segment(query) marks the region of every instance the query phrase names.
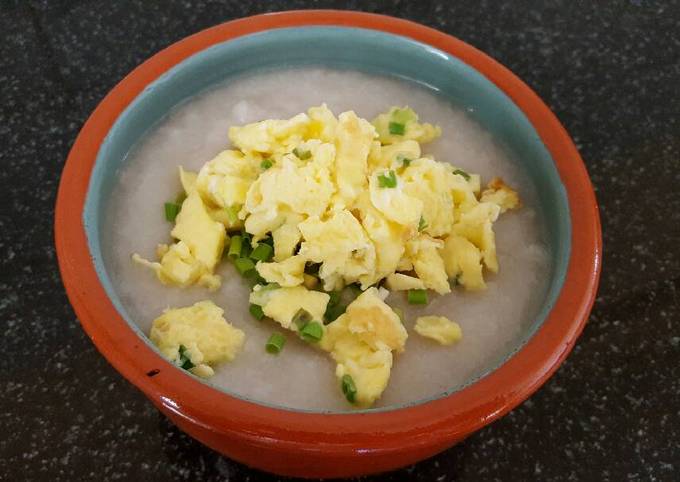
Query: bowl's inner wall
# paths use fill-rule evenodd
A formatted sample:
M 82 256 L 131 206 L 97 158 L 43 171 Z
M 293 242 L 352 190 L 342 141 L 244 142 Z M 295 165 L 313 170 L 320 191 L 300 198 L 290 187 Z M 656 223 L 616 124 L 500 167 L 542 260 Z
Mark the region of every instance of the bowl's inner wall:
M 147 87 L 119 117 L 101 146 L 91 178 L 83 218 L 91 254 L 99 277 L 108 295 L 122 316 L 128 318 L 106 271 L 101 252 L 102 221 L 117 175 L 128 154 L 138 141 L 176 106 L 207 88 L 250 71 L 314 64 L 400 77 L 426 86 L 458 106 L 466 108 L 472 117 L 493 135 L 497 141 L 507 148 L 535 187 L 552 257 L 553 275 L 542 308 L 527 333 L 527 340 L 541 324 L 554 304 L 565 278 L 570 252 L 570 232 L 569 209 L 565 191 L 550 155 L 533 127 L 518 107 L 490 81 L 458 59 L 431 47 L 399 36 L 364 29 L 337 27 L 303 27 L 272 30 L 243 37 L 211 47 L 183 61 Z M 130 326 L 136 330 L 136 325 L 128 319 Z

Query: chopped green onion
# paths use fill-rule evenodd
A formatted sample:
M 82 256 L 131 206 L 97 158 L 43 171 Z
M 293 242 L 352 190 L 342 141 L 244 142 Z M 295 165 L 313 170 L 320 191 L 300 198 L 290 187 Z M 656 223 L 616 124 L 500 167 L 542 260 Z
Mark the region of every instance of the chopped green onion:
M 177 365 L 183 369 L 188 370 L 196 366 L 191 362 L 190 358 L 185 354 L 188 350 L 185 346 L 180 344 L 179 349 L 179 358 L 177 362 L 176 361 Z
M 321 324 L 315 321 L 310 321 L 302 327 L 299 331 L 301 337 L 306 341 L 314 343 L 320 341 L 323 335 L 323 329 Z
M 387 174 L 388 175 L 382 174 L 378 176 L 379 186 L 382 188 L 395 188 L 397 185 L 397 181 L 396 174 L 393 170 L 389 170 Z
M 272 167 L 273 165 L 273 163 L 271 159 L 263 159 L 260 165 L 262 169 L 266 170 Z
M 346 398 L 350 403 L 355 403 L 356 397 L 357 389 L 352 377 L 346 374 L 341 377 L 341 385 L 342 391 Z
M 268 236 L 259 241 L 259 243 L 263 243 L 268 244 L 268 245 L 273 247 L 274 242 L 272 237 Z
M 338 304 L 340 302 L 341 298 L 341 292 L 339 291 L 332 291 L 328 293 L 329 297 L 328 305 L 330 306 L 334 306 Z
M 396 158 L 398 162 L 401 162 L 403 167 L 405 168 L 409 166 L 412 161 L 413 160 L 409 158 L 402 154 L 398 154 Z
M 228 253 L 228 256 L 232 258 L 239 258 L 241 254 L 243 237 L 236 235 L 231 237 L 230 242 Z
M 411 121 L 417 121 L 418 118 L 415 112 L 411 108 L 407 107 L 402 109 L 398 108 L 394 108 L 391 112 L 390 119 L 395 122 L 405 124 Z
M 466 171 L 459 169 L 455 169 L 453 172 L 453 174 L 460 175 L 467 181 L 469 181 L 471 177 Z
M 269 338 L 267 342 L 265 347 L 267 352 L 271 354 L 279 354 L 285 344 L 286 340 L 285 336 L 278 332 L 274 332 Z
M 305 149 L 301 149 L 296 147 L 292 150 L 293 154 L 301 160 L 306 160 L 310 158 L 311 157 L 311 153 L 309 150 Z
M 241 256 L 245 258 L 249 256 L 252 251 L 251 241 L 252 237 L 248 232 L 242 231 L 241 234 L 242 239 Z
M 251 303 L 249 306 L 249 311 L 252 316 L 258 320 L 262 320 L 264 316 L 263 310 L 261 306 L 256 304 Z
M 423 289 L 413 289 L 408 291 L 407 299 L 409 304 L 418 304 L 423 305 L 428 303 L 427 290 Z
M 363 291 L 360 286 L 357 283 L 353 283 L 348 286 L 354 295 L 356 297 L 362 294 L 364 292 Z
M 175 222 L 175 220 L 180 211 L 181 207 L 178 203 L 166 202 L 164 206 L 165 217 L 168 222 Z
M 346 312 L 346 306 L 339 303 L 332 305 L 329 303 L 324 314 L 324 321 L 327 323 L 333 322 L 341 315 Z
M 241 209 L 241 206 L 237 205 L 233 205 L 226 208 L 225 209 L 226 213 L 229 223 L 233 225 L 234 224 L 238 222 L 238 213 Z
M 255 270 L 255 266 L 252 260 L 248 258 L 241 257 L 234 260 L 234 263 L 239 273 L 243 276 L 250 276 Z
M 395 307 L 394 306 L 393 310 L 397 315 L 402 323 L 404 323 L 405 319 L 403 310 L 401 308 Z
M 388 126 L 389 132 L 390 134 L 395 135 L 404 135 L 405 131 L 405 124 L 396 122 L 389 122 Z
M 297 311 L 297 312 L 292 319 L 292 323 L 296 325 L 300 331 L 303 327 L 307 324 L 312 321 L 313 317 L 309 312 L 302 308 Z
M 184 201 L 187 197 L 186 193 L 183 191 L 181 191 L 177 196 L 175 200 L 175 203 L 181 206 Z
M 428 224 L 422 216 L 421 215 L 419 222 L 418 230 L 419 232 L 422 231 L 427 228 Z
M 268 244 L 260 242 L 250 255 L 250 258 L 254 259 L 254 260 L 266 262 L 272 257 L 273 253 L 273 248 Z

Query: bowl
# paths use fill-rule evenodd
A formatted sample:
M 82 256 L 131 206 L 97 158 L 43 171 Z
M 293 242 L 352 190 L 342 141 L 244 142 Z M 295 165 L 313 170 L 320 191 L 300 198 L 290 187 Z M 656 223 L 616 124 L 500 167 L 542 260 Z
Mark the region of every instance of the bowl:
M 365 13 L 332 11 L 292 11 L 240 19 L 210 28 L 177 42 L 144 62 L 112 89 L 84 125 L 71 150 L 60 181 L 55 218 L 55 238 L 60 269 L 67 294 L 84 329 L 105 358 L 183 431 L 223 454 L 247 465 L 279 474 L 307 477 L 338 477 L 380 472 L 411 464 L 443 450 L 507 413 L 540 387 L 565 359 L 585 324 L 596 293 L 601 263 L 601 236 L 597 204 L 587 172 L 571 139 L 551 111 L 527 85 L 490 57 L 451 36 L 406 20 Z M 535 186 L 546 221 L 554 268 L 543 306 L 523 344 L 497 368 L 464 387 L 420 403 L 346 413 L 326 413 L 287 409 L 253 402 L 211 387 L 170 364 L 128 320 L 112 287 L 101 256 L 100 221 L 118 169 L 133 145 L 174 106 L 216 83 L 252 70 L 306 64 L 349 68 L 407 78 L 433 88 L 453 101 L 466 104 L 473 117 L 516 155 Z

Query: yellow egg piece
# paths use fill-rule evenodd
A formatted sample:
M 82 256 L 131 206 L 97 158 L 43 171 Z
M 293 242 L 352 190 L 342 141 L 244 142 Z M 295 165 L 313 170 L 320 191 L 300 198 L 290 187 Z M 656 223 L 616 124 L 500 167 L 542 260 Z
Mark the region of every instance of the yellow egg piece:
M 416 277 L 410 276 L 400 273 L 391 273 L 385 279 L 385 287 L 391 291 L 405 291 L 413 289 L 426 289 L 426 287 L 422 280 Z
M 280 324 L 283 328 L 295 330 L 292 320 L 299 310 L 303 309 L 312 315 L 313 319 L 320 322 L 322 321 L 330 296 L 322 292 L 309 290 L 302 286 L 290 287 L 285 287 L 270 289 L 257 285 L 250 294 L 250 303 L 261 306 L 265 315 L 271 318 Z
M 433 340 L 443 345 L 452 345 L 462 339 L 462 331 L 458 323 L 454 322 L 443 316 L 424 316 L 417 318 L 414 329 L 419 335 Z
M 488 202 L 496 204 L 500 207 L 500 213 L 519 208 L 521 204 L 518 193 L 510 187 L 500 178 L 496 177 L 489 182 L 486 189 L 482 192 L 480 200 L 482 202 Z
M 229 138 L 233 145 L 244 152 L 254 152 L 262 154 L 270 154 L 288 152 L 302 141 L 310 123 L 310 119 L 307 114 L 301 113 L 289 119 L 283 120 L 271 119 L 242 126 L 232 126 L 229 130 Z
M 414 140 L 420 143 L 425 143 L 430 142 L 441 135 L 441 129 L 437 126 L 425 123 L 418 123 L 419 117 L 410 107 L 392 107 L 388 112 L 378 115 L 372 122 L 378 134 L 382 144 L 392 144 L 406 140 Z
M 404 184 L 404 192 L 413 198 L 420 200 L 423 206 L 422 217 L 423 221 L 420 225 L 420 230 L 434 237 L 444 236 L 450 232 L 454 219 L 454 206 L 451 186 L 453 175 L 447 165 L 428 158 L 414 159 L 403 172 L 402 177 Z
M 495 239 L 495 235 L 492 227 L 500 212 L 500 208 L 497 204 L 484 202 L 477 205 L 460 214 L 460 220 L 453 226 L 453 232 L 467 239 L 481 251 L 483 261 L 486 267 L 495 274 L 498 270 L 498 263 L 496 254 Z
M 444 246 L 440 253 L 443 259 L 448 277 L 454 279 L 468 290 L 472 291 L 485 289 L 486 285 L 484 281 L 482 270 L 482 255 L 479 249 L 473 244 L 465 238 L 459 235 L 453 233 L 445 239 Z
M 406 245 L 406 252 L 413 265 L 415 271 L 419 278 L 427 288 L 435 291 L 440 294 L 445 294 L 451 291 L 443 260 L 439 252 L 444 246 L 443 241 L 431 237 L 427 235 L 422 234 L 408 241 Z
M 318 139 L 323 142 L 330 143 L 334 142 L 335 138 L 338 120 L 324 102 L 321 106 L 311 107 L 307 113 L 310 119 L 307 132 L 307 138 Z
M 375 141 L 369 154 L 369 169 L 372 173 L 375 169 L 385 168 L 399 169 L 405 167 L 409 162 L 421 157 L 421 149 L 419 143 L 414 140 L 407 140 L 388 145 L 382 146 L 379 141 Z
M 286 213 L 308 216 L 318 216 L 325 212 L 335 188 L 331 180 L 328 169 L 313 162 L 300 166 L 291 157 L 287 156 L 282 159 L 280 164 L 265 171 L 251 186 L 248 192 L 244 209 L 248 216 L 245 221 L 245 227 L 248 232 L 258 237 L 264 236 L 268 232 L 275 230 L 285 222 Z
M 213 220 L 208 213 L 198 192 L 193 191 L 185 200 L 177 217 L 175 226 L 171 232 L 172 236 L 186 244 L 195 258 L 204 264 L 209 271 L 213 271 L 217 263 L 221 258 L 226 238 L 226 232 L 223 225 Z
M 347 210 L 341 210 L 333 213 L 327 220 L 323 221 L 317 216 L 313 216 L 298 225 L 304 240 L 300 247 L 299 255 L 303 256 L 309 261 L 322 264 L 318 274 L 324 283 L 324 288 L 328 291 L 341 288 L 343 283 L 352 283 L 359 280 L 361 276 L 371 275 L 375 270 L 376 255 L 374 246 L 371 242 L 359 221 Z
M 196 181 L 196 186 L 204 200 L 215 207 L 222 208 L 244 204 L 248 190 L 253 181 L 258 177 L 261 171 L 261 158 L 246 155 L 236 150 L 226 150 L 221 152 L 213 159 L 205 164 L 199 172 Z
M 335 163 L 335 177 L 338 189 L 338 201 L 342 203 L 343 207 L 350 208 L 361 192 L 365 189 L 367 182 L 366 178 L 367 172 L 367 157 L 373 141 L 376 136 L 375 130 L 369 122 L 360 118 L 351 110 L 340 114 L 335 137 L 336 156 Z
M 149 262 L 137 254 L 133 254 L 133 261 L 152 269 L 162 283 L 184 287 L 194 284 L 198 284 L 206 287 L 211 290 L 218 289 L 221 283 L 219 276 L 214 275 L 214 269 L 221 258 L 223 249 L 227 238 L 224 226 L 211 218 L 200 196 L 196 190 L 192 190 L 183 203 L 180 211 L 176 219 L 176 224 L 170 234 L 179 241 L 170 246 L 161 244 L 156 252 L 161 262 Z
M 304 280 L 304 272 L 306 260 L 303 256 L 292 256 L 281 262 L 257 262 L 256 269 L 259 275 L 269 283 L 276 283 L 283 287 L 292 287 L 302 284 Z
M 377 170 L 369 177 L 369 185 L 370 199 L 373 206 L 385 216 L 389 220 L 412 229 L 416 229 L 423 213 L 423 203 L 418 199 L 411 196 L 405 191 L 403 181 L 397 173 L 393 170 Z M 390 181 L 394 183 L 394 187 L 385 184 Z
M 233 360 L 244 344 L 245 334 L 240 330 L 234 327 L 223 317 L 224 311 L 210 300 L 198 302 L 189 307 L 170 309 L 165 310 L 163 314 L 153 321 L 150 333 L 150 339 L 159 349 L 164 356 L 173 362 L 178 362 L 181 355 L 189 359 L 195 367 L 194 373 L 200 376 L 209 376 L 213 374 L 212 366 L 219 363 Z M 181 354 L 180 347 L 186 348 Z
M 392 365 L 392 350 L 403 351 L 408 336 L 399 318 L 389 306 L 385 304 L 379 291 L 375 288 L 369 288 L 347 307 L 347 312 L 327 326 L 319 347 L 329 352 L 337 364 L 336 375 L 340 381 L 344 375 L 350 375 L 357 389 L 355 404 L 360 407 L 369 407 L 380 397 L 387 385 Z
M 405 240 L 408 235 L 408 229 L 389 220 L 371 204 L 369 196 L 364 192 L 359 198 L 357 205 L 360 215 L 361 223 L 369 238 L 375 247 L 376 258 L 375 271 L 371 274 L 367 274 L 359 278 L 363 290 L 396 270 L 400 260 L 405 252 Z
M 281 262 L 291 257 L 302 238 L 300 231 L 297 226 L 298 222 L 293 222 L 295 221 L 284 224 L 272 231 L 272 237 L 274 245 L 274 261 Z

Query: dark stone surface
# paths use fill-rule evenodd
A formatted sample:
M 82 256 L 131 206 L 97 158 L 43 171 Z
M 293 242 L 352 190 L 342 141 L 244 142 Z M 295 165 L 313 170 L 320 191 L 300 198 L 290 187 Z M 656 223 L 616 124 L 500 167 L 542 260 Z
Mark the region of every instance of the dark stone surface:
M 418 21 L 455 35 L 488 53 L 516 72 L 550 105 L 577 142 L 597 189 L 603 222 L 605 253 L 601 288 L 591 319 L 571 356 L 551 380 L 530 399 L 506 417 L 440 455 L 397 473 L 363 479 L 368 481 L 533 480 L 680 480 L 680 162 L 680 3 L 655 1 L 497 1 L 380 2 L 270 1 L 12 1 L 2 0 L 0 10 L 0 287 L 0 328 L 3 334 L 0 361 L 0 480 L 277 480 L 221 457 L 178 431 L 104 361 L 80 328 L 61 287 L 52 240 L 52 218 L 58 180 L 67 152 L 86 117 L 114 84 L 148 56 L 182 37 L 219 22 L 259 12 L 298 8 L 349 8 L 386 13 Z

